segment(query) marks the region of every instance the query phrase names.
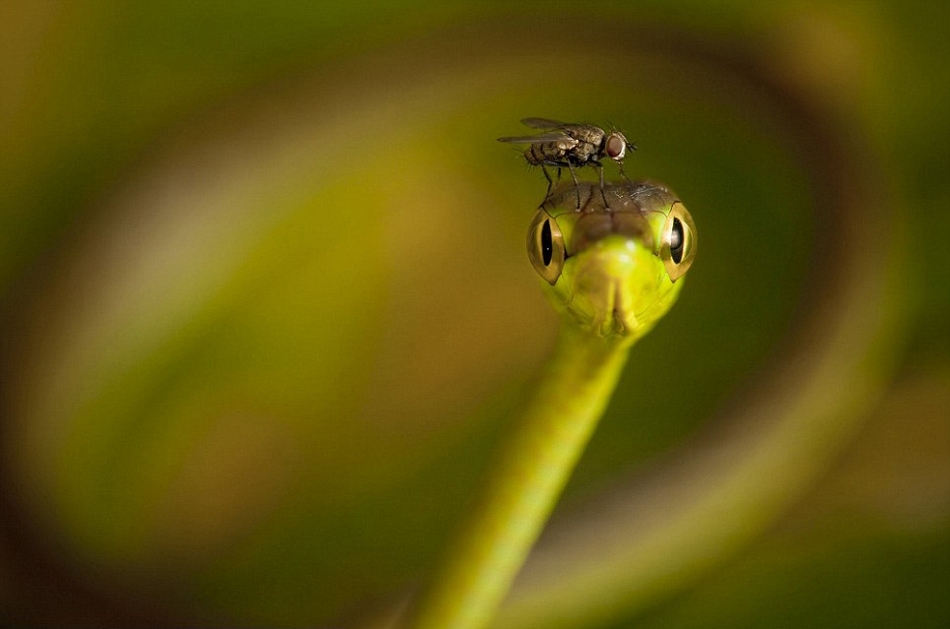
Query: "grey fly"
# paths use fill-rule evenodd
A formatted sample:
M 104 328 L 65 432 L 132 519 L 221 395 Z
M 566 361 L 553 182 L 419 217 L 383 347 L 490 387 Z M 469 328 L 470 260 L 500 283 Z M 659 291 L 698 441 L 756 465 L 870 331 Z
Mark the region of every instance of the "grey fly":
M 530 165 L 540 166 L 548 182 L 546 198 L 550 195 L 554 182 L 547 170 L 547 165 L 556 168 L 559 181 L 562 168 L 568 168 L 574 181 L 578 208 L 580 202 L 576 169 L 589 165 L 597 169 L 599 173 L 601 190 L 603 195 L 604 181 L 603 166 L 600 160 L 606 157 L 616 162 L 621 175 L 629 181 L 623 170 L 623 160 L 627 151 L 633 151 L 637 148 L 619 131 L 607 131 L 593 124 L 568 123 L 542 118 L 526 118 L 521 121 L 526 126 L 545 131 L 536 135 L 505 137 L 497 139 L 501 142 L 529 145 L 523 154 Z

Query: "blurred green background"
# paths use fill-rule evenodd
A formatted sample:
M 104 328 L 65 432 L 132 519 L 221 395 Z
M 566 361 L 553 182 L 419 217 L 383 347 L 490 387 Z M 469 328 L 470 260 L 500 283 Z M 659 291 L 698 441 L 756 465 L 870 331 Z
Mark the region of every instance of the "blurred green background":
M 423 580 L 542 364 L 556 325 L 524 253 L 524 231 L 544 190 L 544 178 L 495 137 L 521 133 L 520 117 L 541 116 L 617 125 L 641 148 L 625 162 L 629 175 L 666 182 L 679 193 L 699 226 L 699 253 L 678 305 L 635 349 L 613 402 L 577 470 L 538 556 L 514 591 L 499 627 L 944 627 L 950 620 L 950 325 L 950 183 L 950 11 L 940 3 L 684 2 L 472 3 L 6 2 L 0 8 L 0 350 L 3 526 L 0 530 L 0 623 L 7 624 L 149 624 L 360 627 L 383 621 Z M 711 506 L 694 517 L 665 504 L 692 488 Z M 762 460 L 718 493 L 714 472 L 756 458 Z M 598 571 L 628 549 L 654 558 Z M 633 503 L 645 529 L 628 528 L 622 512 Z

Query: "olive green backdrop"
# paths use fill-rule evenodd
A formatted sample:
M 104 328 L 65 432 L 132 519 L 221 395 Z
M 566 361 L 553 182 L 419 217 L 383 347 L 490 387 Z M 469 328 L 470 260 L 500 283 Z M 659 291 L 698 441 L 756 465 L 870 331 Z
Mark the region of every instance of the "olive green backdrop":
M 541 116 L 616 125 L 640 146 L 625 162 L 629 175 L 668 183 L 688 205 L 699 229 L 699 253 L 677 307 L 634 351 L 619 388 L 554 517 L 563 530 L 620 500 L 632 484 L 674 489 L 682 480 L 667 463 L 755 425 L 730 423 L 740 409 L 779 390 L 789 354 L 822 352 L 821 321 L 883 312 L 880 326 L 852 341 L 874 355 L 845 374 L 821 374 L 828 397 L 857 392 L 844 436 L 813 435 L 819 457 L 799 461 L 808 478 L 718 558 L 611 601 L 607 613 L 562 615 L 566 627 L 943 627 L 950 617 L 945 587 L 950 571 L 950 288 L 948 10 L 937 3 L 595 3 L 343 3 L 6 3 L 0 10 L 0 284 L 3 522 L 0 538 L 0 620 L 5 624 L 212 624 L 355 627 L 386 617 L 418 584 L 464 509 L 491 450 L 531 385 L 556 327 L 524 252 L 524 231 L 545 189 L 544 177 L 496 137 L 521 134 L 520 117 Z M 841 275 L 834 253 L 870 243 L 881 268 Z M 834 298 L 857 283 L 880 288 L 878 301 L 842 313 Z M 873 198 L 876 209 L 835 210 L 836 196 Z M 886 237 L 861 240 L 865 220 Z

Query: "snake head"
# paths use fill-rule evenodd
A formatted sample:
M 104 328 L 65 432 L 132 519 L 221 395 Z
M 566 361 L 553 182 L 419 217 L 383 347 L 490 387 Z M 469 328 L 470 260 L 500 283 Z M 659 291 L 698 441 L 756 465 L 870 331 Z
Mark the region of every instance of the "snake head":
M 674 303 L 682 285 L 682 279 L 694 259 L 696 248 L 696 229 L 691 217 L 683 204 L 666 188 L 657 184 L 624 182 L 606 185 L 602 195 L 598 185 L 585 183 L 577 191 L 572 184 L 560 188 L 539 208 L 529 229 L 527 243 L 529 259 L 546 283 L 546 292 L 558 311 L 573 324 L 596 335 L 634 340 L 649 331 Z M 583 201 L 579 208 L 576 200 L 579 193 Z

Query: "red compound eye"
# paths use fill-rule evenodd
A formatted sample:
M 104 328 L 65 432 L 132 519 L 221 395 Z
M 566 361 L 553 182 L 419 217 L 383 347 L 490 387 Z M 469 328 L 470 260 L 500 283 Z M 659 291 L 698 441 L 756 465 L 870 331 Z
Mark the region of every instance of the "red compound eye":
M 608 157 L 612 159 L 618 159 L 623 157 L 625 151 L 626 143 L 618 134 L 611 134 L 608 138 L 605 145 L 605 152 Z

